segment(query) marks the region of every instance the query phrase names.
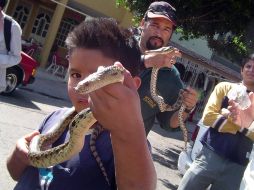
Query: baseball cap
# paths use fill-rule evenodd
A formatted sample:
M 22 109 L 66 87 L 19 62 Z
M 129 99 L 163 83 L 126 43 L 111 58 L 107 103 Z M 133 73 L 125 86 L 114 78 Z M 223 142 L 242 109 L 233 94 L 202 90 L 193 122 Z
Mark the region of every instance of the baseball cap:
M 151 3 L 146 13 L 148 18 L 164 18 L 171 21 L 173 24 L 173 25 L 177 26 L 177 20 L 176 13 L 176 9 L 168 3 L 163 1 L 158 1 Z

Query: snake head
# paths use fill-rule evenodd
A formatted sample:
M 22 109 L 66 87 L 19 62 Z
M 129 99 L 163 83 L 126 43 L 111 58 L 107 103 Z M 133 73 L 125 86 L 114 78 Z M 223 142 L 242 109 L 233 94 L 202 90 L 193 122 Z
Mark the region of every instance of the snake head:
M 78 83 L 76 87 L 74 87 L 77 92 L 81 94 L 87 94 L 98 89 L 110 84 L 118 82 L 123 82 L 124 78 L 124 71 L 125 69 L 116 65 L 114 65 L 112 66 L 104 67 L 100 66 L 96 72 L 92 74 L 91 74 L 83 80 Z

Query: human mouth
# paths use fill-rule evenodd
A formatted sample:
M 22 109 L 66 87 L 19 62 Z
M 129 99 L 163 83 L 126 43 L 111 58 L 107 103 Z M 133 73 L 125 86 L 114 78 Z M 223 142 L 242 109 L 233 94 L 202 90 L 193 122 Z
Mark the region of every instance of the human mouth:
M 160 46 L 161 48 L 163 44 L 163 40 L 161 38 L 157 37 L 152 37 L 148 40 L 147 45 L 147 49 L 151 50 L 160 48 Z

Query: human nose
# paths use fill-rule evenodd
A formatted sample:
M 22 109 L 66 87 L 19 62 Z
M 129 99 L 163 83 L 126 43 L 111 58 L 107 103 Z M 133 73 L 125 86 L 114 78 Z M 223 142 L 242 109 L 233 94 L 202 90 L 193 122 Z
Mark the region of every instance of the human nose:
M 156 27 L 155 32 L 156 36 L 161 37 L 162 37 L 162 29 L 160 27 Z
M 252 65 L 252 67 L 250 69 L 251 72 L 254 72 L 254 65 Z

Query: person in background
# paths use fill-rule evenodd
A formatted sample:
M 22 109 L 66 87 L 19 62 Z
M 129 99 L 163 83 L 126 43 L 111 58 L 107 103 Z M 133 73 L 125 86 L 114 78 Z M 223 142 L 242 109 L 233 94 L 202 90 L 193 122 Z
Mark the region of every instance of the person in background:
M 13 66 L 18 64 L 21 60 L 21 37 L 22 31 L 19 24 L 13 19 L 9 16 L 5 14 L 3 10 L 5 7 L 8 1 L 6 0 L 0 0 L 0 93 L 6 90 L 6 69 Z M 7 49 L 6 44 L 4 32 L 4 28 L 5 24 L 3 23 L 8 22 L 4 19 L 8 19 L 11 23 L 10 46 L 10 50 Z
M 84 141 L 84 146 L 80 153 L 74 156 L 69 160 L 49 168 L 35 168 L 30 165 L 28 157 L 28 146 L 34 136 L 38 135 L 38 130 L 23 137 L 17 141 L 15 149 L 9 157 L 7 161 L 7 167 L 10 174 L 14 180 L 18 181 L 15 190 L 35 190 L 39 189 L 56 190 L 77 190 L 82 189 L 97 190 L 101 189 L 105 190 L 122 189 L 141 190 L 139 189 L 151 190 L 155 189 L 157 180 L 155 170 L 147 142 L 141 112 L 139 98 L 137 89 L 140 84 L 140 78 L 137 76 L 140 71 L 140 53 L 138 45 L 132 37 L 131 33 L 120 29 L 115 20 L 107 18 L 96 18 L 80 23 L 68 36 L 66 40 L 67 47 L 69 51 L 69 68 L 68 93 L 71 101 L 77 113 L 84 109 L 90 107 L 94 115 L 98 122 L 94 124 L 86 135 Z M 128 71 L 124 72 L 124 80 L 123 84 L 119 83 L 112 84 L 85 95 L 78 94 L 74 89 L 78 83 L 90 74 L 95 72 L 99 66 L 109 66 L 115 64 L 125 67 Z M 70 108 L 64 108 L 51 113 L 43 122 L 39 128 L 39 133 L 46 133 L 65 115 L 70 112 Z M 98 158 L 93 153 L 90 148 L 91 133 L 98 132 L 102 125 L 104 129 L 97 137 L 95 145 L 101 162 L 97 164 Z M 54 147 L 65 142 L 69 139 L 67 128 L 53 145 Z M 104 169 L 100 168 L 102 164 Z
M 242 123 L 244 128 L 247 132 L 252 131 L 253 133 L 254 129 L 254 93 L 250 91 L 249 96 L 251 104 L 247 109 L 243 110 L 239 109 L 239 104 L 233 100 L 229 102 L 228 110 L 230 111 L 230 118 L 231 116 L 233 122 L 237 124 L 238 126 L 242 126 Z M 241 181 L 240 188 L 239 190 L 250 190 L 253 188 L 254 180 L 253 172 L 254 168 L 254 149 L 252 149 L 249 160 L 250 160 L 245 170 L 243 177 Z M 252 68 L 253 70 L 254 68 L 254 67 Z
M 214 190 L 238 190 L 240 185 L 241 180 L 246 167 L 249 161 L 249 156 L 252 149 L 254 139 L 253 120 L 251 120 L 248 114 L 241 114 L 241 122 L 232 119 L 232 115 L 229 110 L 232 105 L 232 100 L 231 95 L 235 90 L 246 87 L 247 92 L 254 92 L 254 54 L 251 54 L 250 56 L 242 60 L 242 66 L 241 70 L 242 82 L 239 84 L 228 82 L 222 82 L 216 85 L 216 86 L 209 98 L 202 117 L 204 125 L 209 126 L 208 130 L 204 134 L 201 140 L 203 147 L 201 151 L 183 177 L 179 186 L 178 190 L 203 190 L 210 186 Z M 253 109 L 253 104 L 252 106 L 248 109 Z
M 138 90 L 140 97 L 142 114 L 147 136 L 152 128 L 156 119 L 158 120 L 161 127 L 167 130 L 179 127 L 178 116 L 178 110 L 161 112 L 156 102 L 152 98 L 150 92 L 151 67 L 155 66 L 161 68 L 158 73 L 157 88 L 160 94 L 169 105 L 173 105 L 179 96 L 179 90 L 185 88 L 180 78 L 180 74 L 179 73 L 174 65 L 176 61 L 176 57 L 180 57 L 181 53 L 176 48 L 171 52 L 164 54 L 151 55 L 144 53 L 148 50 L 153 50 L 168 46 L 170 40 L 174 30 L 177 26 L 176 10 L 169 3 L 162 1 L 158 1 L 151 3 L 141 22 L 140 27 L 141 32 L 139 42 L 140 49 L 143 55 L 141 61 L 146 69 L 140 75 L 142 81 L 139 89 Z M 186 119 L 189 113 L 194 109 L 197 102 L 197 92 L 188 86 L 183 94 L 183 100 L 186 107 L 184 114 L 184 118 Z

